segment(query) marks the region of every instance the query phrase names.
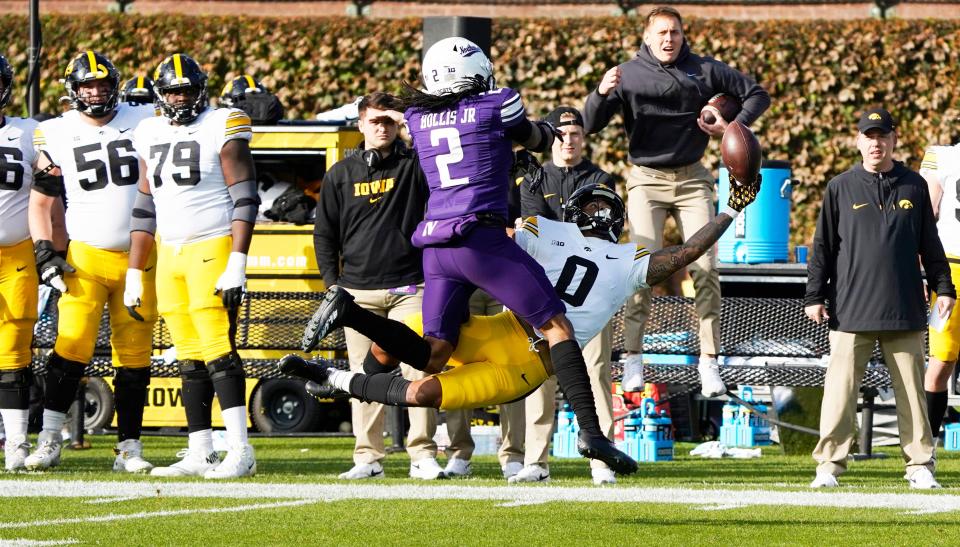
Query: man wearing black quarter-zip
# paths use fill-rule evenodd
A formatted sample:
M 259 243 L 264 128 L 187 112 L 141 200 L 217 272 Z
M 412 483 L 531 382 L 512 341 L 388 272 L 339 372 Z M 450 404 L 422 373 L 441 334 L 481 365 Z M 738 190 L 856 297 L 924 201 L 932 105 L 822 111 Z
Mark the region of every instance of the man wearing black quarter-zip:
M 858 124 L 857 145 L 863 161 L 831 180 L 825 191 L 809 267 L 804 313 L 814 322 L 829 321 L 831 350 L 830 361 L 826 374 L 820 421 L 820 439 L 812 455 L 818 464 L 816 477 L 810 487 L 838 487 L 836 477 L 846 470 L 847 457 L 853 443 L 857 396 L 867 362 L 878 340 L 894 386 L 901 446 L 910 488 L 935 489 L 933 446 L 923 388 L 924 349 L 923 330 L 926 325 L 926 308 L 923 281 L 917 258 L 921 260 L 929 284 L 938 294 L 932 313 L 946 316 L 954 306 L 956 296 L 945 254 L 938 236 L 926 181 L 918 174 L 892 158 L 898 139 L 892 115 L 881 107 L 864 111 Z

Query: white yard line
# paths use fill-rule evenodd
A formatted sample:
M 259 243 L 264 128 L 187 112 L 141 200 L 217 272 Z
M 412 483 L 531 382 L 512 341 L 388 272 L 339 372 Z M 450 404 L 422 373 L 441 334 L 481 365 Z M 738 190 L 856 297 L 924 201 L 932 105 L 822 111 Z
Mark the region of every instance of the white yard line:
M 41 540 L 19 539 L 4 540 L 0 539 L 0 547 L 27 547 L 50 546 L 72 545 L 79 544 L 78 540 L 71 538 L 60 540 Z
M 30 528 L 35 527 L 71 524 L 101 523 L 125 520 L 142 519 L 210 513 L 231 513 L 283 507 L 290 507 L 310 504 L 318 502 L 312 499 L 303 499 L 299 500 L 253 504 L 229 507 L 171 510 L 149 511 L 124 514 L 112 514 L 74 518 L 49 519 L 45 520 L 9 522 L 0 522 L 0 529 Z
M 916 513 L 932 513 L 960 511 L 960 495 L 908 493 L 864 493 L 839 490 L 827 491 L 784 491 L 753 489 L 711 489 L 612 487 L 496 486 L 412 485 L 354 484 L 343 483 L 305 484 L 238 482 L 217 483 L 205 482 L 174 482 L 66 481 L 0 480 L 0 497 L 70 497 L 103 498 L 105 492 L 116 498 L 139 497 L 171 497 L 249 499 L 275 499 L 329 501 L 356 499 L 385 500 L 430 500 L 434 499 L 487 500 L 517 504 L 529 504 L 555 502 L 667 503 L 697 506 L 727 506 L 734 503 L 740 506 L 781 506 L 890 509 Z

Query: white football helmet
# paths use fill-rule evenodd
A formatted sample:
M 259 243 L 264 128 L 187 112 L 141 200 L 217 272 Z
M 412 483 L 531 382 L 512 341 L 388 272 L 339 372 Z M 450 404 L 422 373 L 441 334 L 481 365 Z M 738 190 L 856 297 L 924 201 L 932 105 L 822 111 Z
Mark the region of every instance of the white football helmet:
M 481 76 L 487 83 L 489 89 L 494 89 L 494 81 L 492 64 L 481 48 L 471 41 L 461 37 L 451 37 L 439 41 L 430 47 L 423 59 L 422 70 L 422 76 L 427 92 L 436 95 L 458 91 L 462 87 L 468 84 L 470 79 L 476 76 Z

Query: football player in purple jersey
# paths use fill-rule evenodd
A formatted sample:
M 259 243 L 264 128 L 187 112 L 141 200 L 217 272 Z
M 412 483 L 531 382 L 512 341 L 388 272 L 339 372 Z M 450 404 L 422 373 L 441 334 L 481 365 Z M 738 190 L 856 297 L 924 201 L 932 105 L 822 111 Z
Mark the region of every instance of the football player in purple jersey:
M 436 374 L 442 370 L 457 345 L 461 325 L 469 319 L 469 297 L 479 287 L 538 330 L 547 341 L 558 381 L 576 414 L 581 429 L 577 447 L 583 456 L 603 461 L 614 471 L 623 474 L 635 473 L 638 464 L 606 438 L 600 428 L 585 363 L 563 304 L 540 265 L 510 238 L 506 231 L 508 192 L 515 143 L 535 153 L 549 150 L 557 133 L 549 123 L 528 121 L 519 92 L 495 86 L 491 61 L 472 41 L 457 37 L 444 39 L 431 46 L 424 57 L 422 75 L 426 91 L 407 90 L 405 120 L 430 189 L 425 217 L 412 237 L 414 244 L 422 248 L 425 280 L 423 303 L 423 337 L 402 323 L 382 318 L 359 307 L 346 290 L 330 286 L 304 334 L 304 348 L 307 352 L 335 328 L 347 325 L 375 341 L 382 350 L 417 369 Z M 388 372 L 376 357 L 377 347 L 365 359 L 364 369 L 370 373 Z

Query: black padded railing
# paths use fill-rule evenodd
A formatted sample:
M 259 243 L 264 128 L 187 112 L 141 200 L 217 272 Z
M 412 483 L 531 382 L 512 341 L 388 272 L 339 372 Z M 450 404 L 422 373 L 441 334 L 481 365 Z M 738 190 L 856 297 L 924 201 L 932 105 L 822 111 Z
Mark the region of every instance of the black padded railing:
M 810 362 L 829 352 L 828 331 L 826 325 L 817 325 L 805 318 L 800 299 L 752 298 L 729 297 L 723 299 L 721 317 L 721 354 L 730 357 L 768 357 L 777 363 L 759 366 L 751 359 L 751 365 L 721 367 L 721 375 L 730 383 L 764 385 L 822 386 L 825 368 Z M 250 292 L 239 312 L 236 345 L 238 350 L 298 351 L 304 326 L 319 304 L 322 293 L 298 292 Z M 644 353 L 692 356 L 699 355 L 698 322 L 692 299 L 681 297 L 655 297 L 644 334 Z M 52 348 L 56 337 L 56 297 L 51 297 L 35 328 L 34 347 L 39 350 L 35 365 L 42 371 L 43 355 Z M 699 382 L 695 366 L 680 363 L 675 364 L 647 365 L 646 370 L 648 380 L 667 383 L 694 384 Z M 112 376 L 109 341 L 110 331 L 108 315 L 105 311 L 99 330 L 95 356 L 87 373 L 96 376 Z M 881 387 L 890 386 L 890 378 L 877 347 L 864 380 L 864 386 Z M 262 378 L 279 377 L 273 359 L 244 359 L 248 376 Z M 346 351 L 343 330 L 337 330 L 320 342 L 319 350 Z M 161 319 L 155 327 L 153 341 L 155 350 L 171 347 L 169 332 Z M 623 309 L 613 319 L 615 357 L 623 351 Z M 178 375 L 176 364 L 167 364 L 157 357 L 152 367 L 152 375 L 160 377 L 173 377 Z M 620 378 L 620 364 L 614 360 L 614 378 Z M 346 369 L 347 359 L 337 359 L 337 365 Z

